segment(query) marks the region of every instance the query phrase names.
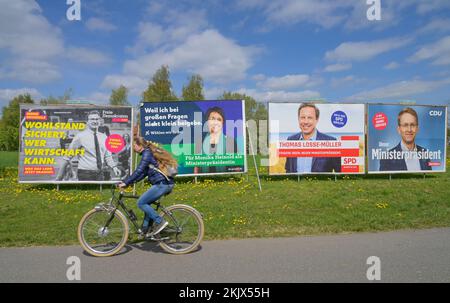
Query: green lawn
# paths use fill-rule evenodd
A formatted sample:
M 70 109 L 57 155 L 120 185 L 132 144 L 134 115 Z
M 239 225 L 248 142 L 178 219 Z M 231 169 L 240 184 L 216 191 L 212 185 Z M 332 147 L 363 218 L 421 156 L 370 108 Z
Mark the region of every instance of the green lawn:
M 427 175 L 425 180 L 421 174 L 394 175 L 390 181 L 387 175 L 353 176 L 339 176 L 335 183 L 334 177 L 302 177 L 300 182 L 294 177 L 268 177 L 265 168 L 261 168 L 263 192 L 259 192 L 254 170 L 249 160 L 250 171 L 248 181 L 246 176 L 199 178 L 199 183 L 194 183 L 192 178 L 180 178 L 173 193 L 165 199 L 164 204 L 186 203 L 193 206 L 203 213 L 206 226 L 205 239 L 218 239 L 260 237 L 274 237 L 390 230 L 412 228 L 424 228 L 450 226 L 450 173 Z M 102 193 L 96 185 L 61 185 L 59 192 L 54 185 L 17 184 L 17 169 L 7 169 L 0 173 L 0 194 L 2 198 L 0 202 L 0 246 L 20 246 L 77 244 L 76 229 L 81 216 L 97 203 L 106 201 L 110 195 L 106 185 Z M 130 200 L 129 204 L 142 219 L 141 213 L 135 206 L 135 200 Z M 138 193 L 142 193 L 149 185 L 138 184 Z
M 7 167 L 17 167 L 18 163 L 18 153 L 16 152 L 9 152 L 1 151 L 0 154 L 0 170 L 2 170 Z

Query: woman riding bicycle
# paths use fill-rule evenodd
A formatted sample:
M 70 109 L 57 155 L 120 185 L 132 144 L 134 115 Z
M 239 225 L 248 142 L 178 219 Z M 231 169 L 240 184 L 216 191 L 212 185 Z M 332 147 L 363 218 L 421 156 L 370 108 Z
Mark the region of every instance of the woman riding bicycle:
M 118 186 L 122 189 L 143 179 L 148 175 L 148 180 L 152 185 L 148 191 L 141 195 L 137 202 L 138 206 L 145 214 L 141 230 L 141 235 L 146 235 L 149 230 L 151 221 L 153 223 L 153 229 L 151 235 L 155 235 L 162 231 L 168 224 L 154 209 L 151 204 L 159 199 L 163 195 L 171 192 L 174 186 L 174 179 L 165 172 L 168 167 L 177 165 L 176 160 L 172 157 L 170 153 L 141 137 L 135 137 L 133 147 L 134 151 L 142 155 L 141 161 L 133 174 L 119 183 Z

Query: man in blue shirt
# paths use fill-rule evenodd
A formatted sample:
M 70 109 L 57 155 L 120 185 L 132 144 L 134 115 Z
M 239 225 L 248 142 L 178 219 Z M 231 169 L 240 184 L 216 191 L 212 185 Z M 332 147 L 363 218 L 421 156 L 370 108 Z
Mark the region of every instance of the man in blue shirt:
M 299 125 L 301 132 L 288 137 L 287 140 L 336 140 L 336 138 L 324 134 L 318 131 L 316 127 L 319 119 L 320 113 L 319 109 L 313 103 L 302 103 L 298 110 L 298 115 Z M 340 157 L 302 157 L 300 158 L 287 158 L 285 166 L 286 173 L 297 173 L 326 172 L 341 172 L 341 161 Z

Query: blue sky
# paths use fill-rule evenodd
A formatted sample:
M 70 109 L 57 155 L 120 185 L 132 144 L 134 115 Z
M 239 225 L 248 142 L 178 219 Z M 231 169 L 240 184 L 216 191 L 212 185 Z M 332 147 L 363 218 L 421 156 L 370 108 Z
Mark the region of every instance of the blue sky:
M 448 104 L 450 97 L 450 0 L 381 0 L 381 21 L 368 21 L 366 15 L 369 6 L 365 0 L 252 0 L 242 1 L 158 0 L 81 0 L 81 21 L 70 21 L 66 19 L 67 0 L 0 0 L 0 106 L 6 105 L 11 98 L 20 93 L 28 92 L 38 100 L 49 95 L 60 96 L 68 89 L 72 89 L 74 98 L 106 103 L 112 90 L 122 84 L 130 89 L 129 100 L 136 105 L 154 72 L 163 64 L 169 65 L 174 91 L 178 96 L 191 73 L 198 73 L 204 78 L 206 98 L 215 100 L 224 90 L 245 93 L 260 101 L 296 101 L 313 98 L 334 102 L 384 102 L 413 101 L 419 104 Z

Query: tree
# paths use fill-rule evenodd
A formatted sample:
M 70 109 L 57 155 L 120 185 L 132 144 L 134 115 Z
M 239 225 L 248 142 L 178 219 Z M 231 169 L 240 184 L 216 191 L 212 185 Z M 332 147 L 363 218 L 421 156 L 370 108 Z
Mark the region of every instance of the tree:
M 113 88 L 112 92 L 109 101 L 110 101 L 110 105 L 129 105 L 128 98 L 128 90 L 125 86 L 121 85 L 120 87 L 114 90 Z
M 19 95 L 14 98 L 9 102 L 8 106 L 3 107 L 2 112 L 2 117 L 0 121 L 0 150 L 9 151 L 17 151 L 19 146 L 20 107 L 19 104 L 25 103 L 33 105 L 34 101 L 28 93 L 23 95 Z
M 63 104 L 64 104 L 69 100 L 72 98 L 73 90 L 74 89 L 70 88 L 66 90 L 65 91 L 63 95 L 63 96 L 56 97 L 56 98 L 51 95 L 45 99 L 41 99 L 40 102 L 41 105 Z
M 252 120 L 256 121 L 263 120 L 267 120 L 268 118 L 267 109 L 263 103 L 259 103 L 253 98 L 244 94 L 229 92 L 224 92 L 220 99 L 225 100 L 245 100 L 245 110 L 246 120 Z
M 176 101 L 178 100 L 177 96 L 173 93 L 172 86 L 170 79 L 170 74 L 168 66 L 164 65 L 156 71 L 151 80 L 147 89 L 143 92 L 142 99 L 143 102 L 168 101 Z
M 189 82 L 187 86 L 183 86 L 182 91 L 182 99 L 186 101 L 191 100 L 204 100 L 203 89 L 203 80 L 201 76 L 197 74 L 196 75 L 192 75 L 189 80 Z
M 251 152 L 249 143 L 252 139 L 253 147 L 257 149 L 258 131 L 258 125 L 261 120 L 268 120 L 268 115 L 266 107 L 263 103 L 259 103 L 253 98 L 244 94 L 229 92 L 224 92 L 220 99 L 227 100 L 244 100 L 245 104 L 245 113 L 247 125 L 247 129 L 252 136 L 247 141 L 247 145 L 246 147 L 249 153 Z M 265 149 L 263 146 L 259 145 L 260 152 Z

